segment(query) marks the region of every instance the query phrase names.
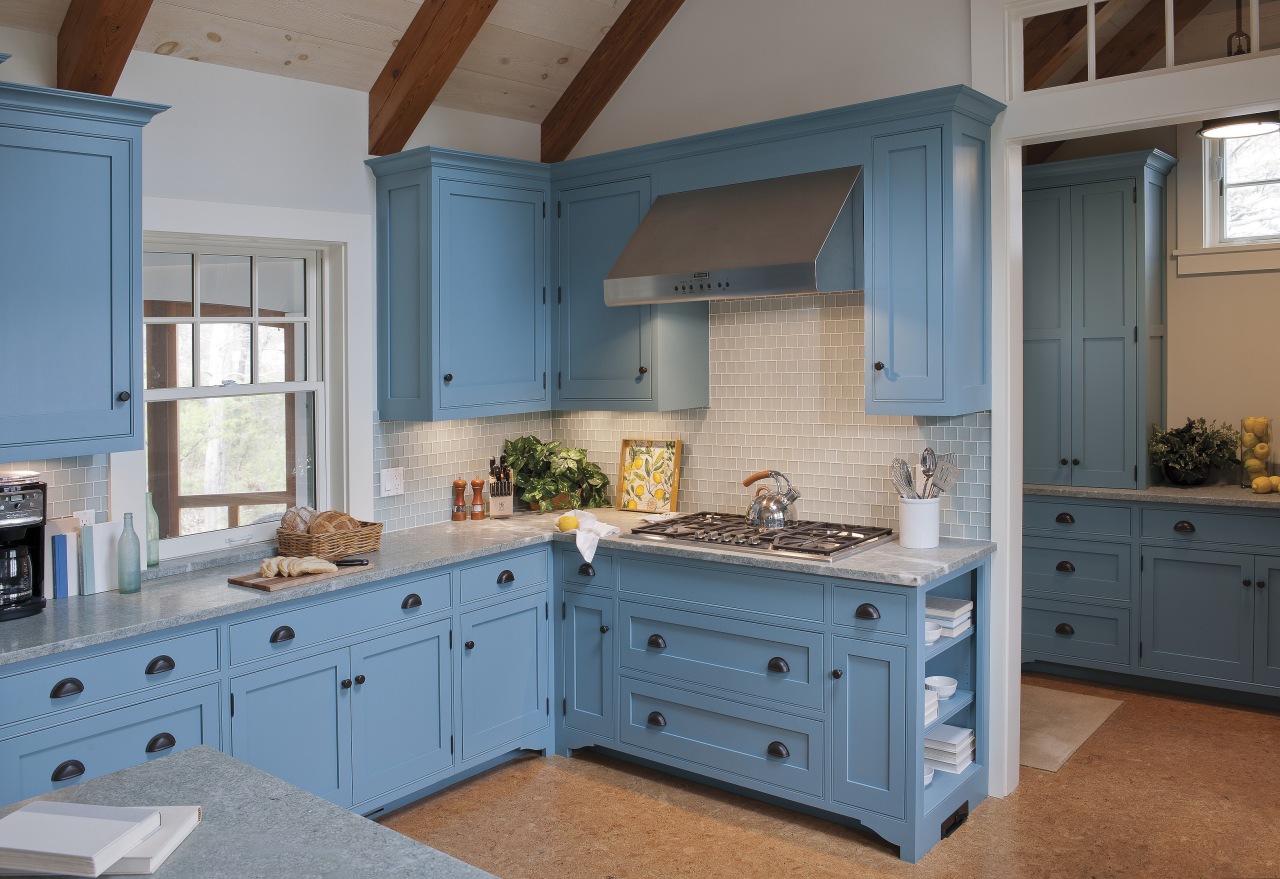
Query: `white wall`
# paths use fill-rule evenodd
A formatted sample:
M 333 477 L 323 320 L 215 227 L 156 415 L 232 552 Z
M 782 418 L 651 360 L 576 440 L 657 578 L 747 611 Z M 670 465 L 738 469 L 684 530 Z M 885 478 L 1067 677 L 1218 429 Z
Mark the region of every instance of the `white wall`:
M 572 153 L 576 157 L 699 133 L 970 81 L 969 0 L 896 0 L 892 2 L 852 2 L 848 0 L 693 0 L 684 4 Z

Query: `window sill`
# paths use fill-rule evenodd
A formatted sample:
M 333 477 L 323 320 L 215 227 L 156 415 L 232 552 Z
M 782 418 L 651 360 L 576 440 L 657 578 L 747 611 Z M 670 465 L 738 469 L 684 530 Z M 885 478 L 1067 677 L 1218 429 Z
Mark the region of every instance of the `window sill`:
M 230 548 L 169 559 L 162 559 L 158 567 L 144 570 L 141 577 L 144 581 L 188 573 L 242 561 L 255 562 L 276 554 L 277 548 L 275 542 L 271 541 L 243 545 Z
M 1280 271 L 1280 243 L 1268 244 L 1234 245 L 1211 248 L 1174 250 L 1173 255 L 1179 276 L 1190 276 Z

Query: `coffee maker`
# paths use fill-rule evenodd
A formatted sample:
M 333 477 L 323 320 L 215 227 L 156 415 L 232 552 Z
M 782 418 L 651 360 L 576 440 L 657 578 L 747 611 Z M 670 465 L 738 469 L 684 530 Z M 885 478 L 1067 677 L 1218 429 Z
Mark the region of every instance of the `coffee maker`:
M 0 482 L 0 621 L 15 619 L 40 613 L 46 606 L 43 581 L 45 563 L 44 551 L 47 485 L 42 482 L 26 480 Z

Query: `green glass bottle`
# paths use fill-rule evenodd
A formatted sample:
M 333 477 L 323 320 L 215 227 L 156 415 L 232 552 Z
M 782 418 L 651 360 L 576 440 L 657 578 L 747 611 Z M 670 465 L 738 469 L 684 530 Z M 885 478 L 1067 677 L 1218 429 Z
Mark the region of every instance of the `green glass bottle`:
M 134 530 L 132 513 L 125 513 L 122 532 L 117 545 L 117 588 L 121 594 L 132 594 L 140 592 L 141 584 L 140 546 L 139 537 Z

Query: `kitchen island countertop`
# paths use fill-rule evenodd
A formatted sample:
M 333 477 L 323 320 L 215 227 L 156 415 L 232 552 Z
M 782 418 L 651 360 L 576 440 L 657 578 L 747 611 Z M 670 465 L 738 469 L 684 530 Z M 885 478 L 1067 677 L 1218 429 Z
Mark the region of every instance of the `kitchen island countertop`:
M 201 805 L 203 820 L 154 875 L 160 879 L 205 879 L 258 877 L 310 879 L 316 877 L 429 877 L 433 879 L 491 879 L 490 874 L 384 827 L 204 745 L 42 795 L 39 800 L 117 806 Z M 0 816 L 18 807 L 0 808 Z
M 1032 484 L 1023 484 L 1023 496 L 1037 496 L 1183 505 L 1248 508 L 1280 511 L 1280 493 L 1258 494 L 1234 484 L 1220 484 L 1184 487 L 1169 485 L 1154 486 L 1146 489 L 1114 489 Z
M 228 577 L 256 571 L 257 561 L 246 560 L 146 581 L 140 594 L 129 595 L 107 592 L 50 602 L 43 613 L 0 624 L 0 666 L 205 621 L 286 601 L 456 564 L 497 553 L 554 542 L 572 542 L 575 535 L 555 532 L 553 515 L 519 514 L 509 519 L 441 523 L 384 534 L 380 551 L 368 555 L 371 564 L 329 579 L 271 593 L 227 584 Z M 904 549 L 896 539 L 837 562 L 772 557 L 680 542 L 663 542 L 628 535 L 631 528 L 640 522 L 640 514 L 596 509 L 599 520 L 622 527 L 621 535 L 602 539 L 598 552 L 633 551 L 663 556 L 735 564 L 773 570 L 915 588 L 978 562 L 996 550 L 992 542 L 944 538 L 935 549 Z

